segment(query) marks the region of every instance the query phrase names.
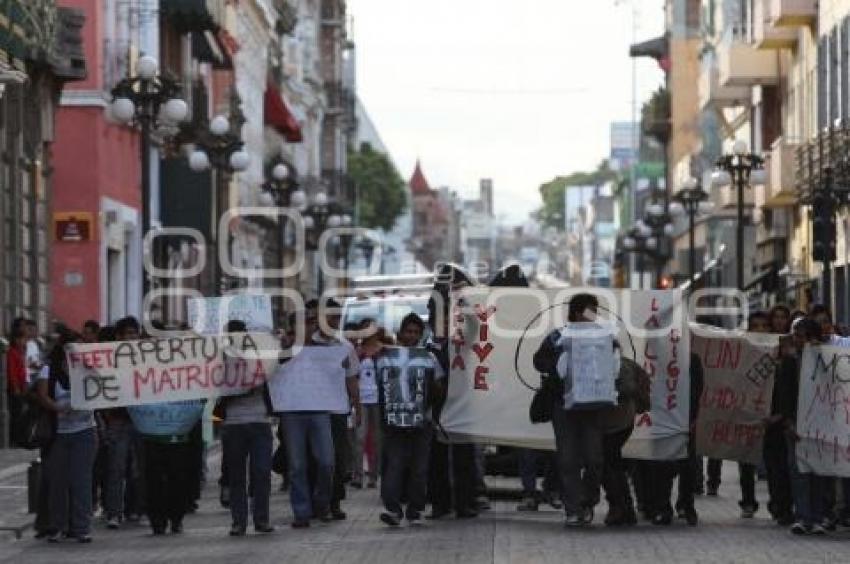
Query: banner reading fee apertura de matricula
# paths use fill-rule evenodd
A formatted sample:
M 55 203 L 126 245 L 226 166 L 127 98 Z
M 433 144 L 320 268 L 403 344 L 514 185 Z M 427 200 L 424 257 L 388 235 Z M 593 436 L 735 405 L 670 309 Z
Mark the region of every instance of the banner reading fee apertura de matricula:
M 186 335 L 160 339 L 84 344 L 76 343 L 66 346 L 66 353 L 70 378 L 72 407 L 79 409 L 98 409 L 198 399 L 241 394 L 264 383 L 279 363 L 280 345 L 272 335 L 257 333 L 240 333 L 220 336 Z
M 796 432 L 800 438 L 796 447 L 797 463 L 800 471 L 826 476 L 850 477 L 850 348 L 820 345 L 822 346 L 808 346 L 804 349 L 800 374 Z
M 549 332 L 566 325 L 568 299 L 577 292 L 573 289 L 536 290 L 517 288 L 469 288 L 452 297 L 449 390 L 440 418 L 442 427 L 454 442 L 470 441 L 531 448 L 554 449 L 554 434 L 551 424 L 532 424 L 529 419 L 529 405 L 540 380 L 532 358 Z M 638 416 L 632 437 L 624 448 L 624 457 L 667 461 L 687 456 L 689 393 L 689 343 L 681 295 L 679 291 L 630 291 L 593 288 L 601 303 L 599 316 L 617 327 L 617 338 L 623 355 L 633 359 L 647 370 L 652 378 L 651 411 Z
M 704 382 L 696 428 L 696 454 L 718 459 L 760 464 L 762 458 L 762 447 L 765 428 L 763 422 L 770 414 L 779 339 L 778 335 L 732 332 L 700 325 L 692 325 L 692 351 L 698 355 L 703 368 Z

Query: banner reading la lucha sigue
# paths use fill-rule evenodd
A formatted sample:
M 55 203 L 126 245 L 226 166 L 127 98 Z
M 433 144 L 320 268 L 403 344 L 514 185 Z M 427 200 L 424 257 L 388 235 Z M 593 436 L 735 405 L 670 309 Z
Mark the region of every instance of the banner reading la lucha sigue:
M 568 289 L 543 290 L 514 288 L 468 288 L 458 295 L 452 295 L 449 392 L 441 417 L 441 425 L 453 441 L 470 441 L 531 448 L 554 449 L 554 434 L 550 424 L 533 425 L 529 419 L 528 410 L 534 391 L 539 385 L 539 376 L 533 365 L 533 357 L 546 335 L 565 324 L 567 304 L 576 291 Z M 632 291 L 594 289 L 601 301 L 600 316 L 618 325 L 617 339 L 625 356 L 633 358 L 649 372 L 652 378 L 652 411 L 637 417 L 634 433 L 624 449 L 624 456 L 642 459 L 670 460 L 686 457 L 687 451 L 689 394 L 689 346 L 680 293 L 673 291 Z M 610 314 L 617 311 L 619 318 Z
M 693 326 L 692 349 L 702 361 L 704 383 L 696 429 L 696 450 L 698 454 L 713 458 L 758 464 L 762 459 L 762 447 L 765 428 L 762 420 L 770 415 L 778 345 L 778 335 L 747 333 L 741 334 L 703 326 Z
M 218 336 L 190 335 L 161 339 L 85 344 L 76 343 L 67 346 L 66 353 L 69 369 L 72 406 L 77 409 L 98 409 L 208 398 L 226 395 L 237 395 L 263 384 L 278 364 L 279 343 L 270 335 L 255 333 L 244 333 Z

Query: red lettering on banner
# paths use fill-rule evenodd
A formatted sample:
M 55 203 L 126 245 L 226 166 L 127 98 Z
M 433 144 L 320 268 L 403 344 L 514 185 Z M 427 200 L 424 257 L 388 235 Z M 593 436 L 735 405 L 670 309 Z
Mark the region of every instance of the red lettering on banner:
M 458 355 L 460 354 L 454 356 L 451 367 L 452 369 L 465 370 L 465 364 L 462 355 Z
M 146 374 L 134 369 L 134 397 L 137 399 L 141 397 L 141 388 L 150 384 L 153 390 L 155 387 L 155 368 L 149 368 Z
M 637 427 L 647 426 L 651 426 L 652 422 L 650 412 L 644 412 L 646 413 L 639 414 L 636 423 Z
M 490 369 L 486 366 L 480 365 L 476 367 L 474 377 L 474 389 L 478 390 L 487 391 L 489 390 L 488 385 L 486 381 L 486 376 Z
M 488 325 L 486 324 L 482 324 L 479 328 L 479 341 L 488 341 Z
M 187 374 L 186 378 L 187 384 L 187 389 L 192 389 L 192 383 L 194 382 L 198 388 L 208 387 L 208 372 L 206 382 L 202 381 L 200 378 L 202 371 L 200 366 L 196 365 L 189 365 L 186 370 Z
M 704 339 L 705 346 L 702 356 L 706 369 L 725 369 L 736 370 L 740 362 L 741 358 L 743 342 L 740 340 L 716 339 Z
M 485 360 L 494 349 L 493 343 L 487 342 L 482 348 L 480 343 L 475 343 L 472 347 L 473 352 L 475 353 L 480 363 L 485 361 Z
M 494 315 L 497 310 L 495 306 L 490 306 L 486 309 L 480 304 L 475 304 L 475 313 L 477 317 L 482 323 L 486 323 L 488 319 Z

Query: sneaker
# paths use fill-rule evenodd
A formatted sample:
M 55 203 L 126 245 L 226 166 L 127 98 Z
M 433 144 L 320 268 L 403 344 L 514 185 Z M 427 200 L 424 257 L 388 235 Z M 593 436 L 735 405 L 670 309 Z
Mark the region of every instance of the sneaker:
M 796 521 L 791 525 L 790 530 L 791 533 L 797 535 L 804 535 L 808 533 L 807 527 L 800 521 Z
M 120 528 L 120 520 L 116 517 L 111 517 L 107 519 L 106 527 L 109 529 L 115 530 Z
M 387 525 L 391 527 L 399 527 L 401 523 L 401 516 L 397 514 L 389 512 L 382 512 L 380 515 L 380 520 Z
M 475 501 L 475 506 L 478 511 L 483 511 L 490 510 L 491 508 L 490 502 L 488 497 L 484 496 L 478 496 Z
M 64 537 L 63 533 L 57 532 L 52 532 L 45 537 L 48 543 L 58 543 L 62 541 Z
M 564 526 L 567 528 L 576 528 L 584 526 L 585 524 L 579 515 L 575 514 L 566 514 L 564 522 Z
M 88 544 L 92 542 L 92 537 L 88 534 L 81 534 L 76 536 L 76 541 L 81 544 Z
M 811 526 L 809 530 L 809 534 L 814 535 L 821 536 L 827 534 L 827 528 L 820 524 L 815 523 Z
M 593 507 L 584 507 L 580 515 L 580 519 L 584 525 L 590 525 L 593 521 L 594 515 L 594 511 Z
M 517 511 L 525 512 L 528 511 L 538 511 L 538 502 L 533 496 L 529 496 L 524 499 L 522 503 L 517 506 Z
M 823 519 L 822 526 L 826 531 L 834 532 L 837 528 L 837 520 L 828 517 Z
M 238 537 L 245 536 L 246 532 L 246 527 L 237 524 L 233 524 L 229 532 L 229 536 L 234 537 Z
M 741 518 L 746 519 L 750 519 L 754 517 L 756 511 L 753 507 L 747 506 L 741 508 Z
M 291 524 L 292 529 L 302 529 L 310 527 L 310 521 L 306 519 L 295 519 Z
M 422 526 L 423 522 L 422 518 L 419 514 L 415 514 L 407 517 L 408 525 L 412 527 L 418 527 Z
M 275 528 L 268 524 L 260 524 L 254 526 L 255 532 L 263 534 L 268 534 L 274 532 Z
M 717 497 L 718 495 L 718 487 L 716 486 L 708 486 L 706 489 L 706 495 L 712 497 Z
M 689 527 L 697 526 L 699 521 L 697 511 L 693 508 L 687 508 L 683 510 L 684 515 L 683 517 Z
M 653 516 L 652 520 L 652 524 L 658 526 L 666 526 L 671 525 L 672 521 L 672 514 L 666 511 L 662 511 Z
M 339 508 L 335 508 L 330 511 L 330 515 L 332 520 L 339 521 L 347 519 L 347 514 Z

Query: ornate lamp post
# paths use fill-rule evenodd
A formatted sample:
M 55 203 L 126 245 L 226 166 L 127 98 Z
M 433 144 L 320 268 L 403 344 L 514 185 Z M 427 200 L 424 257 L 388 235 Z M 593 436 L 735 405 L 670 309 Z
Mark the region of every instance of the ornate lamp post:
M 696 275 L 695 223 L 696 217 L 701 214 L 710 214 L 714 207 L 713 202 L 708 201 L 709 195 L 701 186 L 695 178 L 689 178 L 684 184 L 682 188 L 673 196 L 674 203 L 681 207 L 682 212 L 686 214 L 688 218 L 689 242 L 689 278 L 692 286 Z
M 152 56 L 141 56 L 137 62 L 134 76 L 123 78 L 112 90 L 111 116 L 120 122 L 138 126 L 141 131 L 140 156 L 141 160 L 141 193 L 142 238 L 150 231 L 151 180 L 150 176 L 151 154 L 151 132 L 161 125 L 175 126 L 186 119 L 188 112 L 188 107 L 185 101 L 180 98 L 181 88 L 179 82 L 160 74 L 158 61 Z M 146 295 L 150 285 L 148 274 L 143 272 L 143 288 Z
M 669 244 L 667 240 L 674 233 L 673 216 L 680 211 L 677 206 L 669 203 L 665 191 L 665 198 L 663 202 L 654 202 L 647 205 L 645 216 L 641 223 L 648 228 L 649 232 L 645 242 L 647 249 L 651 252 L 656 263 L 656 287 L 662 287 L 664 265 L 669 256 Z M 645 234 L 647 229 L 642 229 Z
M 764 162 L 761 156 L 749 152 L 746 142 L 742 140 L 736 140 L 733 146 L 733 153 L 722 156 L 715 165 L 717 170 L 712 174 L 712 183 L 716 188 L 731 185 L 737 190 L 737 216 L 736 249 L 737 286 L 740 291 L 744 290 L 745 283 L 744 274 L 744 229 L 745 225 L 744 208 L 744 191 L 749 187 L 755 184 L 763 184 L 765 180 Z
M 214 266 L 214 287 L 217 294 L 223 292 L 229 284 L 221 272 L 221 267 L 217 251 L 220 237 L 226 235 L 218 233 L 218 221 L 228 206 L 229 202 L 228 182 L 233 174 L 246 170 L 250 164 L 251 158 L 244 148 L 240 133 L 245 120 L 239 108 L 238 99 L 234 96 L 231 101 L 231 119 L 221 115 L 215 117 L 207 123 L 205 119 L 198 120 L 194 127 L 183 132 L 187 142 L 192 142 L 195 146 L 189 157 L 189 167 L 197 173 L 214 168 L 216 175 L 213 216 L 216 220 L 213 233 L 215 253 L 212 262 Z

